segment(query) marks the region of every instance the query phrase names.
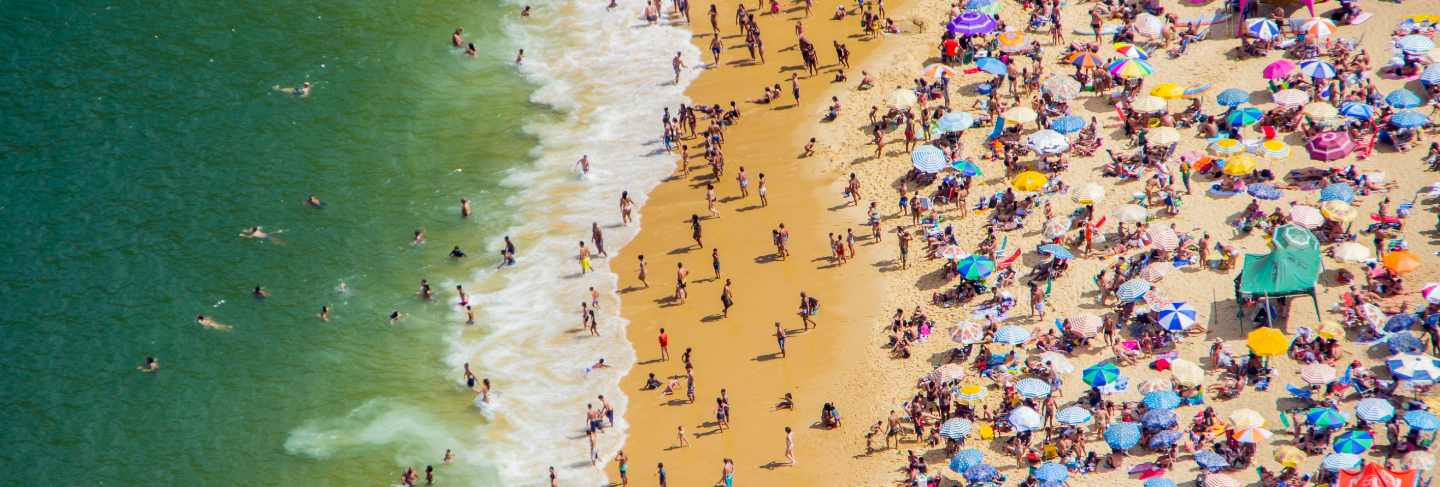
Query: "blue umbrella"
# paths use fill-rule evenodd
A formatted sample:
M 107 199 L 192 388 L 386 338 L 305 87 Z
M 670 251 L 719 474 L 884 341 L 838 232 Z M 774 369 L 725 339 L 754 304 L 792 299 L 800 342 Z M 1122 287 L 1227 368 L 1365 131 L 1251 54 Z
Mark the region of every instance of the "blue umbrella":
M 1178 407 L 1181 403 L 1181 399 L 1179 395 L 1171 391 L 1153 391 L 1145 394 L 1141 402 L 1148 408 L 1155 410 L 1170 410 Z
M 1354 187 L 1346 183 L 1335 183 L 1326 186 L 1321 190 L 1320 197 L 1320 202 L 1335 200 L 1342 201 L 1348 204 L 1353 201 L 1355 192 Z
M 997 0 L 968 0 L 964 6 L 966 10 L 982 10 L 993 7 L 997 2 Z
M 1174 445 L 1183 435 L 1179 432 L 1174 430 L 1165 430 L 1159 432 L 1152 436 L 1147 444 L 1148 447 L 1157 450 L 1167 448 Z
M 1386 339 L 1386 344 L 1393 353 L 1401 354 L 1408 353 L 1418 353 L 1424 351 L 1424 344 L 1419 339 L 1407 332 L 1408 333 L 1400 333 L 1393 335 Z
M 962 418 L 952 418 L 941 424 L 939 434 L 943 437 L 955 440 L 965 437 L 970 434 L 973 424 L 969 421 Z
M 1078 132 L 1086 126 L 1087 122 L 1083 117 L 1072 115 L 1061 117 L 1051 121 L 1049 127 L 1050 129 L 1063 134 L 1068 134 Z
M 1177 487 L 1177 485 L 1174 481 L 1161 477 L 1155 477 L 1144 480 L 1143 487 Z
M 1213 451 L 1209 450 L 1202 450 L 1194 454 L 1195 461 L 1202 467 L 1208 469 L 1216 469 L 1229 466 L 1230 464 L 1224 457 Z
M 1250 96 L 1249 92 L 1236 88 L 1230 88 L 1220 92 L 1217 96 L 1217 104 L 1224 106 L 1231 107 L 1243 104 L 1249 101 Z
M 1140 425 L 1136 423 L 1124 422 L 1119 423 L 1114 423 L 1108 426 L 1103 435 L 1108 445 L 1113 449 L 1122 450 L 1130 448 L 1137 444 L 1141 436 Z
M 1074 257 L 1071 251 L 1064 247 L 1056 244 L 1045 244 L 1037 248 L 1038 252 L 1050 255 L 1058 259 L 1071 259 Z
M 1247 126 L 1258 122 L 1263 116 L 1263 112 L 1257 108 L 1253 107 L 1244 107 L 1233 110 L 1226 117 L 1227 122 L 1233 126 Z
M 1417 107 L 1422 104 L 1421 98 L 1413 92 L 1404 88 L 1399 88 L 1389 93 L 1385 98 L 1386 103 L 1392 107 L 1398 109 L 1407 109 Z
M 1405 422 L 1413 428 L 1423 431 L 1434 431 L 1440 428 L 1440 418 L 1431 412 L 1423 410 L 1413 410 L 1406 413 L 1402 418 Z
M 1359 430 L 1352 430 L 1341 434 L 1335 438 L 1332 445 L 1337 453 L 1347 453 L 1358 454 L 1362 453 L 1373 446 L 1374 440 L 1373 435 L 1367 431 Z
M 1120 370 L 1115 364 L 1107 362 L 1102 362 L 1088 367 L 1082 371 L 1082 381 L 1094 387 L 1098 387 L 1115 382 L 1120 376 Z
M 966 160 L 957 160 L 951 162 L 951 168 L 957 171 L 961 176 L 968 177 L 972 177 L 983 174 L 983 172 L 977 165 Z
M 939 128 L 943 132 L 954 132 L 964 130 L 973 126 L 974 122 L 973 116 L 967 112 L 950 112 L 943 116 L 938 121 Z
M 1031 337 L 1031 333 L 1028 329 L 1012 325 L 1008 325 L 1000 328 L 994 333 L 993 341 L 997 343 L 1016 345 L 1023 343 Z
M 1386 361 L 1387 368 L 1396 379 L 1422 383 L 1440 381 L 1440 359 L 1423 355 L 1411 354 L 1393 356 Z
M 1177 424 L 1177 417 L 1173 410 L 1168 410 L 1161 409 L 1148 411 L 1141 417 L 1141 423 L 1147 429 L 1160 430 L 1172 427 Z
M 983 464 L 974 465 L 968 468 L 964 471 L 963 475 L 968 482 L 974 483 L 991 481 L 998 477 L 998 472 L 991 465 Z
M 1197 312 L 1193 307 L 1182 301 L 1177 301 L 1161 306 L 1156 312 L 1159 323 L 1169 331 L 1182 331 L 1186 330 L 1197 323 Z
M 1305 418 L 1307 423 L 1322 428 L 1335 428 L 1343 425 L 1347 422 L 1347 418 L 1337 410 L 1326 407 L 1325 408 L 1317 407 L 1308 410 Z
M 1384 326 L 1385 331 L 1394 333 L 1408 330 L 1414 325 L 1419 323 L 1419 319 L 1416 315 L 1408 313 L 1402 313 L 1391 317 L 1387 320 Z
M 1059 411 L 1056 415 L 1055 420 L 1060 423 L 1065 425 L 1074 426 L 1082 425 L 1090 422 L 1093 418 L 1092 412 L 1080 406 L 1071 406 Z
M 1299 70 L 1304 74 L 1313 78 L 1317 78 L 1326 79 L 1335 77 L 1337 72 L 1333 64 L 1319 60 L 1309 60 L 1303 61 L 1299 64 Z
M 1281 198 L 1281 191 L 1272 185 L 1263 183 L 1258 183 L 1247 186 L 1247 191 L 1252 197 L 1263 200 L 1275 200 Z
M 912 151 L 912 164 L 914 168 L 923 172 L 933 174 L 939 172 L 948 165 L 949 159 L 943 150 L 938 147 L 929 144 L 919 146 Z
M 963 278 L 973 281 L 980 281 L 987 277 L 995 271 L 996 263 L 992 260 L 982 256 L 972 255 L 964 258 L 956 263 L 956 269 Z
M 1424 115 L 1414 111 L 1407 110 L 1394 113 L 1390 118 L 1390 123 L 1400 128 L 1411 128 L 1423 126 L 1429 120 Z
M 1355 410 L 1356 415 L 1359 419 L 1372 422 L 1380 422 L 1387 421 L 1394 416 L 1395 408 L 1388 400 L 1379 398 L 1366 398 L 1357 403 Z
M 1428 86 L 1434 85 L 1440 82 L 1440 63 L 1428 65 L 1421 74 L 1419 78 L 1423 85 Z
M 1047 397 L 1051 394 L 1051 387 L 1048 382 L 1035 378 L 1025 378 L 1015 383 L 1014 387 L 1020 395 L 1027 398 L 1036 399 Z
M 983 453 L 976 449 L 971 448 L 959 451 L 950 459 L 949 468 L 956 473 L 962 474 L 969 468 L 973 466 L 983 464 Z
M 1348 453 L 1333 453 L 1326 456 L 1322 461 L 1322 465 L 1326 470 L 1334 472 L 1358 468 L 1363 460 L 1359 455 Z
M 974 60 L 976 67 L 982 71 L 996 75 L 1004 75 L 1008 73 L 1008 67 L 1004 62 L 998 59 L 989 57 L 985 57 Z
M 1339 108 L 1339 113 L 1348 117 L 1365 120 L 1370 120 L 1376 115 L 1376 108 L 1363 102 L 1347 101 L 1342 104 Z
M 1407 53 L 1418 54 L 1423 54 L 1435 48 L 1435 43 L 1427 37 L 1420 35 L 1408 35 L 1401 38 L 1395 42 L 1395 46 Z
M 1047 462 L 1038 466 L 1034 472 L 1033 476 L 1037 479 L 1043 482 L 1054 482 L 1056 483 L 1065 481 L 1069 475 L 1068 469 L 1063 465 L 1051 462 Z

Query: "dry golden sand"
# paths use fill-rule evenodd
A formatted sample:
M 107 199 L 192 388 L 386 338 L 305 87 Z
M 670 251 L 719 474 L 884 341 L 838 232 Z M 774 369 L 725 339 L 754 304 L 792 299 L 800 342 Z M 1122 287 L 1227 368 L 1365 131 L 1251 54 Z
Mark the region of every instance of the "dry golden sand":
M 799 70 L 799 54 L 794 48 L 793 19 L 804 13 L 792 4 L 782 16 L 759 16 L 770 52 L 768 65 L 732 65 L 727 62 L 746 56 L 730 2 L 718 4 L 727 64 L 702 76 L 690 89 L 696 103 L 740 103 L 744 118 L 726 132 L 727 175 L 717 183 L 723 217 L 704 221 L 706 249 L 691 248 L 687 217 L 705 213 L 704 188 L 709 172 L 696 156 L 691 179 L 673 179 L 659 186 L 644 209 L 645 228 L 624 255 L 647 255 L 652 288 L 638 290 L 633 259 L 613 265 L 621 277 L 624 312 L 640 362 L 621 385 L 630 396 L 628 454 L 633 485 L 655 485 L 655 463 L 665 462 L 672 485 L 709 485 L 720 478 L 721 458 L 735 459 L 737 485 L 888 485 L 903 477 L 904 449 L 925 453 L 934 473 L 945 469 L 940 452 L 908 441 L 898 450 L 865 454 L 864 430 L 914 393 L 914 380 L 934 367 L 951 346 L 943 327 L 968 319 L 971 307 L 943 309 L 929 305 L 930 294 L 946 286 L 938 277 L 939 261 L 923 261 L 904 270 L 897 268 L 893 233 L 878 243 L 862 238 L 857 260 L 839 267 L 829 262 L 823 235 L 852 227 L 863 236 L 864 207 L 847 207 L 840 193 L 848 173 L 859 173 L 865 197 L 893 213 L 900 179 L 909 168 L 909 158 L 893 134 L 883 157 L 875 159 L 866 128 L 868 111 L 896 86 L 905 86 L 932 57 L 947 1 L 918 0 L 903 6 L 890 5 L 890 14 L 908 33 L 865 42 L 855 37 L 859 20 L 830 21 L 835 3 L 816 5 L 804 28 L 827 68 L 818 76 L 802 80 L 806 97 L 798 108 L 790 107 L 788 75 Z M 1192 303 L 1210 328 L 1206 336 L 1188 338 L 1179 349 L 1182 357 L 1202 363 L 1208 341 L 1220 337 L 1233 351 L 1243 352 L 1245 327 L 1236 320 L 1231 284 L 1234 274 L 1188 268 L 1171 274 L 1157 286 L 1167 297 Z M 1156 73 L 1147 83 L 1216 84 L 1212 94 L 1226 87 L 1264 90 L 1260 69 L 1278 56 L 1240 61 L 1228 57 L 1238 42 L 1221 26 L 1179 60 L 1155 52 Z M 1217 199 L 1201 194 L 1210 181 L 1196 181 L 1180 216 L 1153 221 L 1197 236 L 1203 231 L 1246 252 L 1265 252 L 1261 236 L 1237 237 L 1224 221 L 1248 204 L 1249 197 Z M 1049 320 L 1083 312 L 1101 313 L 1091 279 L 1103 263 L 1093 258 L 1076 260 L 1065 278 L 1054 284 L 1047 308 Z M 907 360 L 894 359 L 884 347 L 883 329 L 894 310 L 919 307 L 943 326 Z M 1283 383 L 1299 383 L 1294 360 L 1273 360 L 1281 374 L 1269 392 L 1247 389 L 1239 399 L 1209 403 L 1223 415 L 1240 407 L 1259 410 L 1277 432 L 1271 444 L 1289 444 L 1288 435 L 1279 432 L 1278 408 L 1295 406 L 1284 394 Z M 1400 187 L 1388 194 L 1395 206 L 1435 179 L 1417 163 L 1424 148 L 1401 154 L 1379 146 L 1374 157 L 1359 163 L 1362 168 L 1384 170 Z M 1376 16 L 1363 26 L 1342 26 L 1340 36 L 1361 39 L 1378 67 L 1388 56 L 1389 32 L 1403 16 L 1422 12 L 1388 3 L 1365 3 Z M 693 346 L 698 381 L 696 404 L 683 404 L 683 390 L 673 398 L 640 389 L 647 373 L 684 378 L 679 355 Z M 1062 177 L 1071 186 L 1093 181 L 1108 188 L 1104 212 L 1143 187 L 1099 176 L 1104 150 L 1097 157 L 1074 160 Z M 791 335 L 788 358 L 777 358 L 772 323 L 779 321 L 792 333 L 801 326 L 794 312 L 802 289 L 821 299 L 820 329 Z M 1435 250 L 1432 205 L 1421 199 L 1404 237 L 1428 265 Z M 966 135 L 967 154 L 987 172 L 972 189 L 971 202 L 1008 184 L 998 163 L 974 159 L 984 129 Z M 1082 97 L 1078 114 L 1099 117 L 1110 148 L 1125 148 L 1113 110 L 1102 100 Z M 1034 251 L 1042 218 L 1031 218 L 1024 230 L 1009 233 L 1009 249 L 1024 249 L 1020 273 L 1042 260 Z M 965 249 L 972 249 L 982 237 L 983 214 L 949 214 Z M 833 39 L 843 39 L 853 52 L 849 83 L 833 86 Z M 1014 480 L 1025 475 L 995 444 L 974 440 L 989 462 Z M 684 262 L 692 277 L 688 304 L 668 303 L 676 262 Z M 768 232 L 782 221 L 792 230 L 791 259 L 775 262 Z M 733 406 L 731 429 L 719 433 L 713 425 L 715 397 L 726 388 Z M 1277 173 L 1320 163 L 1307 160 L 1298 134 L 1289 136 L 1296 155 L 1268 166 Z M 846 423 L 838 430 L 816 429 L 820 406 L 829 400 L 839 406 Z M 1028 320 L 1023 288 L 1010 289 L 1020 302 L 1008 321 L 1043 333 L 1050 321 Z M 716 319 L 723 279 L 733 279 L 737 304 L 728 319 Z M 787 93 L 779 105 L 750 105 L 766 84 L 780 83 Z M 960 79 L 953 107 L 969 111 L 978 77 Z M 799 466 L 782 466 L 785 426 L 795 429 Z M 846 108 L 837 122 L 818 122 L 833 88 Z M 760 171 L 769 179 L 771 206 L 758 209 L 753 182 Z M 707 5 L 696 4 L 697 44 L 708 53 Z M 1318 322 L 1307 302 L 1295 303 L 1290 329 Z M 1266 211 L 1288 201 L 1315 204 L 1318 193 L 1289 191 L 1279 201 L 1261 204 Z M 739 201 L 734 175 L 740 165 L 751 175 L 753 196 Z M 1329 309 L 1340 293 L 1328 273 L 1322 278 L 1321 309 Z M 670 333 L 672 360 L 659 363 L 656 335 L 661 326 Z M 1185 454 L 1169 477 L 1181 483 L 1195 478 L 1194 465 Z M 1133 384 L 1164 376 L 1141 365 L 1123 368 Z M 1077 369 L 1111 357 L 1098 348 L 1075 354 Z M 1066 378 L 1062 403 L 1078 398 L 1084 387 L 1076 374 Z M 1347 344 L 1347 353 L 1373 366 L 1385 355 Z M 1435 266 L 1427 265 L 1406 280 L 1412 289 L 1436 277 Z M 1023 25 L 1024 15 L 1015 3 L 1008 2 L 1000 17 L 1013 26 Z M 1084 25 L 1086 4 L 1066 7 L 1066 26 Z M 720 248 L 724 275 L 710 281 L 709 249 Z M 1072 71 L 1054 61 L 1058 51 L 1045 40 L 1047 73 Z M 854 91 L 862 68 L 880 79 L 873 90 Z M 1086 475 L 1083 482 L 1123 480 L 1124 469 Z M 796 394 L 796 411 L 775 411 L 773 406 L 786 391 Z M 820 138 L 815 157 L 797 158 L 805 138 Z M 1067 214 L 1076 206 L 1063 196 L 1052 199 L 1056 214 Z M 1363 215 L 1372 212 L 1383 194 L 1357 201 Z M 675 448 L 676 426 L 685 426 L 691 446 Z M 1179 151 L 1204 148 L 1189 129 Z M 1276 466 L 1266 446 L 1256 458 L 1262 466 Z M 1379 79 L 1382 93 L 1401 86 L 1403 81 Z M 1182 17 L 1218 8 L 1177 7 Z M 911 19 L 925 19 L 927 33 L 918 33 Z M 1189 406 L 1178 411 L 1186 419 L 1199 409 Z M 1257 481 L 1253 473 L 1236 473 L 1246 483 Z M 1254 101 L 1268 109 L 1268 97 L 1258 94 Z M 1114 399 L 1137 400 L 1133 390 Z M 1154 457 L 1132 457 L 1126 466 Z M 1343 266 L 1327 257 L 1326 268 Z M 1319 456 L 1304 466 L 1313 471 Z M 887 229 L 902 222 L 889 218 Z

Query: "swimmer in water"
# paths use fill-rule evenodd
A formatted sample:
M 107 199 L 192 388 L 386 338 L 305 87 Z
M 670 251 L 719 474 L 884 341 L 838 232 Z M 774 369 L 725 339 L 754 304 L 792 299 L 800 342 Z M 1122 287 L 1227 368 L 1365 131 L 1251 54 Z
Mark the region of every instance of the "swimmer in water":
M 463 258 L 467 256 L 458 246 L 454 246 L 449 254 L 453 258 Z
M 576 162 L 576 167 L 580 168 L 582 175 L 588 175 L 590 171 L 590 163 L 588 159 L 588 155 L 584 155 Z
M 394 324 L 403 318 L 403 314 L 402 314 L 397 310 L 391 312 L 388 317 L 389 324 Z
M 473 58 L 477 56 L 477 49 L 474 43 L 469 43 L 466 48 L 465 52 L 468 56 Z
M 308 80 L 298 87 L 282 87 L 278 85 L 273 86 L 272 88 L 277 91 L 290 94 L 296 97 L 308 97 L 312 87 L 312 85 Z
M 462 36 L 463 28 L 457 28 L 452 35 L 452 46 L 458 48 L 465 44 Z
M 423 229 L 418 229 L 414 231 L 414 237 L 412 241 L 412 245 L 416 245 L 424 243 L 425 239 L 425 235 Z
M 146 356 L 144 364 L 137 366 L 137 370 L 146 373 L 152 373 L 158 371 L 160 367 L 157 359 L 152 356 Z
M 471 207 L 470 203 L 468 199 L 463 198 L 460 200 L 461 206 L 461 214 L 462 218 L 468 218 L 472 213 Z
M 247 238 L 269 239 L 270 235 L 262 230 L 261 226 L 253 226 L 241 232 L 240 236 Z
M 263 299 L 269 297 L 270 293 L 266 290 L 260 286 L 256 286 L 252 291 L 253 296 L 258 299 Z
M 309 195 L 306 200 L 306 204 L 312 207 L 317 208 L 322 208 L 323 204 L 319 198 L 314 195 Z
M 600 369 L 609 368 L 609 365 L 605 363 L 605 358 L 600 358 L 596 363 L 591 366 L 586 368 L 585 370 L 587 373 L 591 371 Z
M 196 322 L 206 328 L 224 331 L 232 330 L 232 327 L 215 321 L 214 320 L 203 315 L 196 315 Z
M 515 64 L 519 65 L 523 63 L 524 53 L 524 49 L 519 49 L 515 60 Z
M 443 464 L 452 464 L 454 460 L 455 456 L 451 450 L 447 449 L 444 455 L 443 460 Z
M 522 10 L 521 15 L 523 17 L 530 17 L 531 10 L 531 6 L 527 5 L 525 5 Z
M 322 321 L 329 322 L 329 310 L 328 305 L 322 305 L 322 308 L 320 312 L 319 317 Z

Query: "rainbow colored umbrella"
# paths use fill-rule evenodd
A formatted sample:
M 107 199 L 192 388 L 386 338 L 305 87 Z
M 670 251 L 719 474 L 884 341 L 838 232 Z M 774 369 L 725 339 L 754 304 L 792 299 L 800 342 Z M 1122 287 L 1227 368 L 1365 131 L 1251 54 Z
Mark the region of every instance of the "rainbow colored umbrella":
M 1092 69 L 1100 67 L 1103 62 L 1095 53 L 1087 51 L 1079 51 L 1069 55 L 1066 59 L 1067 62 L 1082 69 Z
M 1144 60 L 1150 58 L 1147 52 L 1138 46 L 1128 43 L 1117 43 L 1113 45 L 1115 49 L 1119 54 L 1128 58 L 1139 59 Z
M 1140 59 L 1127 58 L 1116 61 L 1107 66 L 1107 71 L 1114 76 L 1127 79 L 1133 79 L 1145 77 L 1153 73 L 1153 67 L 1147 62 Z

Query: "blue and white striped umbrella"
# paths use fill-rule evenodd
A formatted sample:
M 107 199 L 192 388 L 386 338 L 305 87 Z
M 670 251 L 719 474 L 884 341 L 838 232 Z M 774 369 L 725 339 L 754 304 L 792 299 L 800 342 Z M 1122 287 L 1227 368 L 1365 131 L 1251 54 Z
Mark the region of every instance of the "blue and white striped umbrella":
M 1177 487 L 1177 484 L 1173 481 L 1163 477 L 1153 477 L 1144 481 L 1141 487 Z
M 983 464 L 983 453 L 976 449 L 971 448 L 958 451 L 951 459 L 949 463 L 949 467 L 952 471 L 962 474 L 969 468 L 973 466 Z
M 1132 422 L 1122 422 L 1120 423 L 1113 423 L 1107 427 L 1103 435 L 1108 445 L 1112 448 L 1122 450 L 1130 448 L 1134 446 L 1139 442 L 1141 435 L 1140 425 Z
M 1167 448 L 1174 445 L 1179 439 L 1183 437 L 1183 434 L 1177 431 L 1167 429 L 1152 435 L 1147 443 L 1148 447 L 1156 450 Z
M 1215 452 L 1210 450 L 1203 450 L 1195 453 L 1194 456 L 1195 461 L 1202 467 L 1208 469 L 1225 467 L 1230 465 L 1229 461 L 1222 456 Z
M 1049 128 L 1062 134 L 1068 134 L 1078 132 L 1086 126 L 1087 122 L 1083 117 L 1072 115 L 1061 117 L 1051 121 Z
M 1440 418 L 1430 411 L 1420 410 L 1413 410 L 1406 413 L 1402 418 L 1410 427 L 1423 431 L 1434 431 L 1440 428 Z
M 973 115 L 967 112 L 957 112 L 949 112 L 938 120 L 939 129 L 943 132 L 953 132 L 965 130 L 973 126 L 974 122 Z
M 1428 121 L 1427 117 L 1422 114 L 1415 111 L 1407 110 L 1397 112 L 1391 115 L 1390 119 L 1390 123 L 1400 128 L 1411 128 L 1423 126 Z
M 1263 183 L 1258 183 L 1247 186 L 1247 193 L 1256 199 L 1267 200 L 1275 200 L 1281 198 L 1281 193 L 1279 189 L 1272 185 Z
M 1016 382 L 1014 386 L 1017 392 L 1022 396 L 1028 398 L 1037 399 L 1046 397 L 1051 394 L 1051 387 L 1046 381 L 1035 378 L 1025 378 Z
M 1031 332 L 1027 329 L 1022 327 L 1011 325 L 1000 327 L 995 333 L 993 338 L 993 342 L 1011 345 L 1017 345 L 1023 343 L 1031 337 Z
M 1130 302 L 1137 301 L 1150 291 L 1152 287 L 1150 283 L 1140 278 L 1135 278 L 1121 284 L 1117 290 L 1117 296 L 1123 301 Z
M 1395 42 L 1395 46 L 1407 53 L 1418 54 L 1424 54 L 1435 48 L 1435 43 L 1429 38 L 1419 35 L 1408 35 L 1399 39 Z
M 1141 402 L 1148 408 L 1155 410 L 1170 410 L 1180 406 L 1181 400 L 1180 396 L 1172 391 L 1153 391 L 1145 394 Z
M 1359 455 L 1348 453 L 1333 453 L 1326 456 L 1322 461 L 1322 467 L 1329 471 L 1335 472 L 1357 468 L 1359 467 L 1363 460 Z
M 1347 183 L 1333 183 L 1322 188 L 1320 195 L 1320 202 L 1335 200 L 1342 201 L 1348 204 L 1353 201 L 1355 193 L 1354 187 Z
M 1404 88 L 1399 88 L 1386 95 L 1385 100 L 1388 105 L 1397 109 L 1406 109 L 1418 107 L 1422 104 L 1421 98 L 1413 92 Z
M 1355 410 L 1356 417 L 1362 420 L 1373 422 L 1382 422 L 1387 421 L 1394 416 L 1395 408 L 1388 400 L 1379 398 L 1366 398 L 1357 403 Z
M 1021 432 L 1039 429 L 1043 426 L 1043 421 L 1041 415 L 1032 408 L 1025 406 L 1019 406 L 1010 412 L 1008 419 L 1017 432 Z
M 1299 65 L 1300 72 L 1312 78 L 1330 79 L 1336 76 L 1337 72 L 1334 66 L 1328 62 L 1320 60 L 1303 61 Z
M 1431 85 L 1440 84 L 1440 63 L 1431 64 L 1423 70 L 1419 78 L 1423 85 L 1429 86 Z
M 1280 27 L 1272 20 L 1265 18 L 1253 18 L 1245 20 L 1245 32 L 1251 36 L 1263 40 L 1271 40 L 1280 34 Z
M 1068 469 L 1064 465 L 1051 462 L 1047 462 L 1038 466 L 1034 472 L 1033 476 L 1038 480 L 1045 482 L 1057 483 L 1066 481 L 1069 475 Z
M 1237 106 L 1248 102 L 1250 97 L 1250 93 L 1244 90 L 1236 88 L 1231 88 L 1221 91 L 1217 96 L 1217 104 L 1229 107 Z
M 939 433 L 942 437 L 957 440 L 969 435 L 973 426 L 971 422 L 962 418 L 952 418 L 942 423 Z
M 1374 106 L 1362 102 L 1348 101 L 1341 104 L 1339 108 L 1339 113 L 1347 117 L 1365 120 L 1370 120 L 1375 116 L 1376 110 Z
M 1440 379 L 1440 359 L 1420 354 L 1400 354 L 1392 357 L 1385 362 L 1393 377 L 1402 380 L 1424 383 L 1432 383 Z
M 1093 418 L 1092 412 L 1080 406 L 1071 406 L 1061 410 L 1056 413 L 1056 421 L 1062 424 L 1072 426 L 1079 426 L 1091 422 Z
M 1175 331 L 1185 331 L 1197 323 L 1197 311 L 1185 302 L 1177 301 L 1160 307 L 1157 311 L 1158 319 L 1159 323 L 1168 330 Z
M 966 470 L 963 475 L 967 481 L 973 483 L 988 482 L 998 478 L 999 474 L 997 470 L 990 466 L 982 463 L 983 464 L 974 465 Z
M 912 164 L 916 169 L 926 173 L 937 173 L 948 166 L 949 160 L 944 151 L 936 146 L 930 145 L 921 145 L 912 152 Z
M 1147 411 L 1141 418 L 1141 423 L 1146 429 L 1153 430 L 1163 430 L 1175 426 L 1178 422 L 1177 416 L 1173 410 L 1161 409 Z
M 1055 258 L 1064 260 L 1074 258 L 1073 254 L 1069 249 L 1057 244 L 1046 244 L 1038 247 L 1037 250 L 1040 253 L 1050 255 Z

